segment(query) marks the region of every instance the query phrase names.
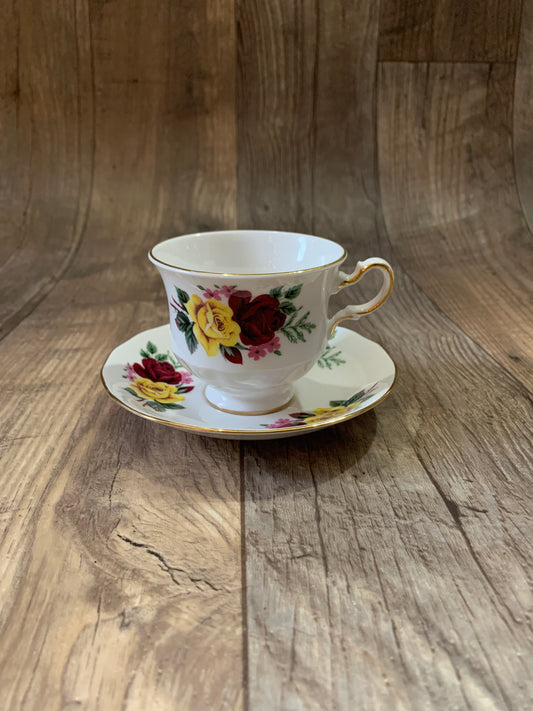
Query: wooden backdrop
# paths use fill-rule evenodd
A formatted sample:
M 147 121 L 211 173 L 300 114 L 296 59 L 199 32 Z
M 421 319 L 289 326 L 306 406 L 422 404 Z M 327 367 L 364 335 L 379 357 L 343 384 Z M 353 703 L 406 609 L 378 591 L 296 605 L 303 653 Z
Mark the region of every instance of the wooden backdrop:
M 1 364 L 0 577 L 0 707 L 3 711 L 213 709 L 289 710 L 466 709 L 532 709 L 531 472 L 533 137 L 533 0 L 512 0 L 117 0 L 15 0 L 0 4 L 0 341 Z M 391 260 L 397 276 L 393 299 L 356 330 L 382 343 L 398 364 L 400 377 L 392 396 L 373 412 L 310 437 L 257 443 L 210 440 L 138 419 L 108 399 L 98 380 L 107 352 L 137 332 L 165 322 L 168 315 L 159 276 L 146 259 L 147 248 L 163 238 L 190 231 L 234 227 L 289 229 L 329 236 L 347 247 L 353 259 L 379 255 Z

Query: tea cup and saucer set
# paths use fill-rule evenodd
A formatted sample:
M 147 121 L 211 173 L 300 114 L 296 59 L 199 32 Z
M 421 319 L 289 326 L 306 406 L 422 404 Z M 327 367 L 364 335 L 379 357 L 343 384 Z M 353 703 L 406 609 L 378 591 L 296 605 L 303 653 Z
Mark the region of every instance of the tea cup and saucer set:
M 305 434 L 346 421 L 376 406 L 390 393 L 396 378 L 396 365 L 381 346 L 338 324 L 348 319 L 355 320 L 378 309 L 392 292 L 393 272 L 387 261 L 375 257 L 358 262 L 353 273 L 347 274 L 340 269 L 348 255 L 341 245 L 321 237 L 289 232 L 254 230 L 234 230 L 189 234 L 165 240 L 151 249 L 148 256 L 160 273 L 166 293 L 170 316 L 169 323 L 137 334 L 111 351 L 100 373 L 106 390 L 121 406 L 142 417 L 192 433 L 231 439 L 271 439 Z M 381 285 L 375 297 L 364 304 L 347 306 L 329 318 L 328 305 L 331 295 L 357 282 L 372 268 L 381 274 Z

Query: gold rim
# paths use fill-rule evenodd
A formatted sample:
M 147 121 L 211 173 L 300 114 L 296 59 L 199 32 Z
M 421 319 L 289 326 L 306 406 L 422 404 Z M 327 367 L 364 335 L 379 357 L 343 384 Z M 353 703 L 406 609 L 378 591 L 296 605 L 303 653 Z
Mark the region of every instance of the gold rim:
M 231 414 L 243 416 L 255 416 L 271 414 L 280 411 L 286 407 L 292 399 L 292 395 L 290 399 L 282 405 L 274 408 L 260 411 L 240 411 L 227 409 L 217 405 L 211 401 L 204 390 L 204 397 L 208 404 L 219 411 Z
M 341 256 L 335 260 L 324 265 L 298 270 L 294 270 L 265 273 L 238 273 L 218 272 L 199 270 L 183 267 L 168 263 L 156 257 L 152 251 L 162 243 L 160 243 L 149 250 L 149 257 L 154 263 L 159 264 L 177 271 L 196 274 L 211 275 L 215 277 L 267 277 L 306 273 L 326 269 L 345 260 L 347 256 L 347 250 L 343 248 L 343 252 Z M 299 235 L 318 238 L 336 245 L 342 248 L 342 246 L 330 239 L 313 235 L 306 235 L 302 233 L 285 233 L 281 231 L 272 230 L 274 231 L 265 231 L 277 234 L 297 234 Z M 249 230 L 253 232 L 261 232 L 261 230 Z M 209 233 L 198 233 L 199 235 L 204 234 L 211 234 Z M 183 238 L 191 235 L 182 235 Z
M 362 414 L 372 409 L 385 400 L 392 391 L 396 383 L 398 374 L 398 369 L 393 359 L 391 358 L 394 369 L 394 378 L 388 389 L 378 400 L 364 408 L 325 422 L 324 421 L 313 424 L 307 424 L 304 426 L 254 430 L 237 430 L 222 428 L 213 428 L 203 427 L 170 421 L 159 418 L 149 414 L 140 412 L 125 403 L 110 391 L 105 381 L 103 373 L 104 369 L 111 354 L 116 349 L 113 349 L 110 353 L 100 372 L 101 381 L 105 390 L 109 396 L 125 409 L 131 411 L 136 415 L 148 420 L 187 431 L 192 431 L 200 433 L 209 433 L 236 434 L 249 435 L 271 433 L 292 432 L 296 431 L 301 433 L 318 428 L 323 428 L 346 421 Z
M 376 263 L 363 267 L 353 278 L 344 280 L 337 289 L 337 294 L 341 289 L 354 284 L 361 279 L 364 274 L 371 269 L 376 268 L 384 269 L 389 275 L 390 279 L 389 287 L 386 293 L 380 301 L 372 307 L 356 313 L 354 316 L 344 316 L 335 321 L 331 327 L 329 338 L 331 338 L 339 324 L 346 320 L 349 320 L 355 316 L 360 316 L 370 314 L 381 306 L 389 297 L 392 291 L 394 282 L 394 275 L 391 267 L 387 264 Z
M 385 270 L 389 274 L 390 282 L 388 290 L 386 294 L 379 303 L 371 308 L 359 313 L 364 314 L 369 313 L 376 309 L 383 304 L 390 295 L 392 291 L 394 279 L 394 275 L 390 265 L 377 262 L 362 267 L 358 273 L 354 277 L 345 279 L 337 288 L 337 292 L 346 287 L 355 284 L 368 271 L 375 268 L 380 268 Z

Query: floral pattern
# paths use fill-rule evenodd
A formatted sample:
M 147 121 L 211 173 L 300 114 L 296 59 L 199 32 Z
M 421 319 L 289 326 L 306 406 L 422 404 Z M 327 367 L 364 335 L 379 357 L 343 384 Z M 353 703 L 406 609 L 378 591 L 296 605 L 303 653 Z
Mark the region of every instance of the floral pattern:
M 358 392 L 348 399 L 341 401 L 329 401 L 329 407 L 320 407 L 315 409 L 311 412 L 298 412 L 289 414 L 288 417 L 278 418 L 275 422 L 267 424 L 260 425 L 267 429 L 277 429 L 291 427 L 295 427 L 329 421 L 333 418 L 349 414 L 354 411 L 365 401 L 372 397 L 380 383 L 376 383 L 371 386 Z
M 128 362 L 123 367 L 123 378 L 128 384 L 123 389 L 139 403 L 158 412 L 185 409 L 186 395 L 195 389 L 195 382 L 193 377 L 173 355 L 170 350 L 160 352 L 154 342 L 148 341 L 145 348 L 139 350 L 139 360 L 132 364 Z M 263 429 L 272 430 L 310 426 L 317 424 L 334 422 L 356 412 L 361 404 L 373 397 L 386 382 L 379 381 L 344 400 L 330 400 L 328 407 L 317 407 L 311 410 L 287 414 L 287 409 L 274 421 L 258 425 Z M 250 345 L 247 349 L 252 358 L 262 358 L 280 348 L 280 338 L 276 336 L 268 342 L 256 345 Z M 332 365 L 340 365 L 345 363 L 343 350 L 330 344 L 322 355 L 321 360 L 332 354 L 339 362 Z M 191 404 L 193 413 L 195 405 Z
M 135 397 L 137 401 L 148 407 L 160 412 L 170 409 L 179 410 L 185 407 L 180 403 L 184 401 L 186 393 L 191 392 L 194 388 L 192 375 L 186 370 L 179 368 L 179 364 L 169 351 L 163 353 L 159 353 L 156 345 L 149 341 L 144 349 L 140 350 L 141 362 L 135 362 L 132 366 L 129 362 L 124 366 L 125 373 L 123 377 L 129 381 L 129 385 L 123 389 Z
M 192 355 L 200 345 L 210 358 L 220 354 L 228 361 L 235 364 L 243 364 L 245 355 L 250 360 L 257 361 L 271 354 L 278 356 L 282 355 L 281 335 L 290 343 L 306 342 L 306 338 L 317 326 L 309 321 L 310 312 L 301 313 L 303 306 L 297 306 L 295 302 L 300 295 L 303 285 L 273 288 L 269 293 L 255 296 L 249 291 L 238 289 L 236 285 L 214 285 L 214 289 L 197 285 L 200 294 L 190 294 L 176 287 L 176 296 L 171 299 L 170 307 L 175 311 L 175 324 L 184 335 L 187 346 Z
M 347 362 L 341 357 L 341 351 L 336 349 L 334 345 L 328 344 L 325 350 L 317 361 L 317 365 L 321 368 L 332 370 L 334 366 L 339 366 Z
M 216 356 L 220 348 L 231 348 L 237 344 L 241 330 L 240 325 L 233 320 L 233 312 L 229 306 L 221 303 L 214 298 L 208 298 L 205 302 L 195 293 L 185 305 L 190 320 L 188 324 L 192 323 L 192 334 L 204 349 L 208 356 Z M 185 312 L 180 312 L 182 319 Z

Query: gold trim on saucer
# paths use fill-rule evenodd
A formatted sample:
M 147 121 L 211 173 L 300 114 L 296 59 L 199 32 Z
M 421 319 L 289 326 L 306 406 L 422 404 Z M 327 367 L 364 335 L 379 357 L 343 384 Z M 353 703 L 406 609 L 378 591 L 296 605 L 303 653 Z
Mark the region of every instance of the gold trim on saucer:
M 271 414 L 279 411 L 285 408 L 289 404 L 292 399 L 292 395 L 285 403 L 280 406 L 270 409 L 259 411 L 240 411 L 227 409 L 222 407 L 215 404 L 209 399 L 204 390 L 203 395 L 208 404 L 219 411 L 231 414 L 245 416 L 254 416 Z
M 247 435 L 264 435 L 272 433 L 293 432 L 297 434 L 311 431 L 316 428 L 321 429 L 352 419 L 372 409 L 385 400 L 392 391 L 397 381 L 398 371 L 396 364 L 391 357 L 394 368 L 394 378 L 389 388 L 379 399 L 366 407 L 332 419 L 332 420 L 297 426 L 272 429 L 243 430 L 220 428 L 211 428 L 185 424 L 162 419 L 139 411 L 127 404 L 111 392 L 106 383 L 103 372 L 109 358 L 115 348 L 109 354 L 100 372 L 100 377 L 104 388 L 108 395 L 122 407 L 145 419 L 187 431 L 193 431 L 199 433 Z

